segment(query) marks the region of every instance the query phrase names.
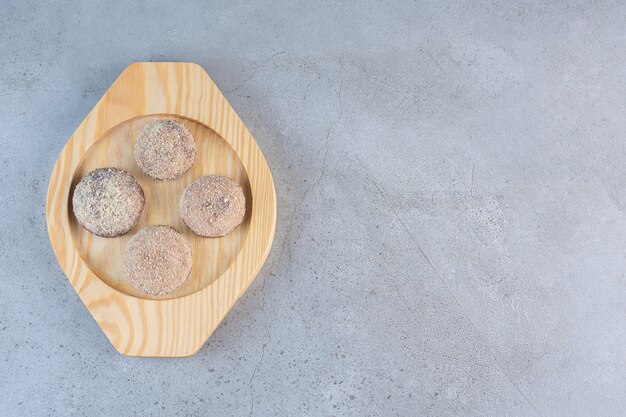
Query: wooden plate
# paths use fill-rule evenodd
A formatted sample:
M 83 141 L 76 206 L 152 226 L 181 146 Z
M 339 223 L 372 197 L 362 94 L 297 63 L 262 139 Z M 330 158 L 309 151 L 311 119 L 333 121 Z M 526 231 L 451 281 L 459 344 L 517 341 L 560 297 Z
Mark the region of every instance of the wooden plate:
M 126 68 L 84 120 L 62 150 L 52 171 L 47 198 L 47 224 L 52 246 L 62 268 L 81 299 L 115 348 L 123 354 L 135 356 L 188 356 L 196 353 L 254 278 L 268 255 L 274 235 L 276 219 L 276 198 L 273 180 L 266 161 L 253 138 L 232 108 L 203 69 L 193 63 L 135 63 Z M 93 235 L 79 225 L 72 212 L 71 197 L 75 186 L 85 174 L 98 167 L 117 167 L 129 171 L 140 183 L 145 193 L 146 205 L 138 223 L 129 234 L 115 238 L 104 238 Z M 136 290 L 125 279 L 122 263 L 123 248 L 133 235 L 145 225 L 169 224 L 185 235 L 192 247 L 194 258 L 192 274 L 183 287 L 168 296 L 154 297 Z M 216 173 L 230 177 L 242 186 L 247 199 L 247 210 L 244 222 L 233 232 L 222 238 L 213 239 L 197 237 L 183 223 L 179 214 L 180 198 L 185 187 L 197 177 Z M 134 161 L 132 150 L 139 131 L 149 121 L 164 117 L 175 119 L 191 128 L 198 145 L 198 158 L 191 170 L 179 179 L 163 182 L 155 180 L 142 173 Z

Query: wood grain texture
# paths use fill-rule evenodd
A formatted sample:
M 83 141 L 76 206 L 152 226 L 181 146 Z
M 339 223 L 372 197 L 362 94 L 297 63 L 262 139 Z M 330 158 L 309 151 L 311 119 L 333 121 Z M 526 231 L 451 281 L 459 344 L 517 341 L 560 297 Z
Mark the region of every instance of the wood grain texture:
M 62 268 L 83 302 L 116 349 L 127 356 L 191 356 L 201 347 L 238 298 L 242 295 L 262 266 L 270 250 L 276 224 L 276 194 L 269 167 L 256 143 L 244 125 L 205 71 L 194 63 L 135 63 L 126 68 L 84 120 L 62 150 L 52 171 L 47 198 L 47 224 L 52 246 Z M 126 236 L 110 239 L 94 236 L 78 225 L 71 210 L 71 196 L 75 185 L 88 171 L 105 166 L 114 166 L 128 170 L 138 179 L 146 195 L 146 207 L 137 226 Z M 190 240 L 194 253 L 193 274 L 181 289 L 164 297 L 152 297 L 138 292 L 126 282 L 121 265 L 121 256 L 125 244 L 140 227 L 153 224 L 168 224 L 180 231 Z M 197 237 L 185 227 L 179 215 L 179 201 L 185 187 L 196 177 L 210 174 L 219 174 L 231 177 L 243 187 L 247 200 L 247 212 L 243 225 L 224 238 L 208 239 Z M 152 180 L 140 171 L 133 160 L 132 147 L 143 124 L 160 117 L 174 118 L 187 125 L 193 132 L 199 147 L 198 159 L 190 172 L 178 179 L 166 182 Z

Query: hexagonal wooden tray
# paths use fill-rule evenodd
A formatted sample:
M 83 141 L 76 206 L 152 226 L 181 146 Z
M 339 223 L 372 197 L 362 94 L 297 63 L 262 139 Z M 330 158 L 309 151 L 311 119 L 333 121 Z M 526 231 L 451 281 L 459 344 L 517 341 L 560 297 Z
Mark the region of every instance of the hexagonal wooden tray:
M 62 268 L 83 302 L 115 348 L 124 355 L 173 357 L 191 355 L 197 352 L 254 278 L 268 255 L 274 235 L 276 219 L 276 196 L 273 180 L 267 163 L 255 141 L 235 112 L 207 74 L 200 66 L 190 63 L 135 63 L 126 68 L 83 121 L 62 150 L 52 171 L 47 198 L 47 224 L 52 246 Z M 145 192 L 146 204 L 138 224 L 125 236 L 107 239 L 90 234 L 78 224 L 72 212 L 71 197 L 76 183 L 92 169 L 108 166 L 122 168 L 133 174 Z M 182 288 L 165 297 L 153 297 L 136 291 L 125 279 L 121 262 L 125 244 L 141 227 L 157 224 L 171 225 L 185 235 L 193 249 L 194 261 L 192 274 Z M 185 187 L 195 178 L 210 174 L 226 175 L 241 184 L 247 199 L 246 219 L 235 231 L 222 238 L 214 239 L 196 237 L 183 223 L 179 215 L 179 201 Z M 139 131 L 148 121 L 164 117 L 173 118 L 187 125 L 193 132 L 198 145 L 198 158 L 190 172 L 175 180 L 162 182 L 150 178 L 141 172 L 134 162 L 132 149 Z

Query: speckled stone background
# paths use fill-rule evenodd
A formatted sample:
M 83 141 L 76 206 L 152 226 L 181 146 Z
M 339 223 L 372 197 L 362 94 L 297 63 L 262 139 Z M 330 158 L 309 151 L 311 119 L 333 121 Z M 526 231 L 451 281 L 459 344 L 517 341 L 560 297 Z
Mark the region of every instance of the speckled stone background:
M 626 3 L 618 1 L 372 1 L 357 2 L 195 1 L 153 2 L 0 1 L 0 415 L 5 416 L 526 416 L 625 416 L 626 406 Z M 116 353 L 67 282 L 49 246 L 44 215 L 47 182 L 54 161 L 68 137 L 126 65 L 141 60 L 195 61 L 206 69 L 253 133 L 271 166 L 278 193 L 279 215 L 275 242 L 266 266 L 198 355 L 187 359 L 126 358 Z

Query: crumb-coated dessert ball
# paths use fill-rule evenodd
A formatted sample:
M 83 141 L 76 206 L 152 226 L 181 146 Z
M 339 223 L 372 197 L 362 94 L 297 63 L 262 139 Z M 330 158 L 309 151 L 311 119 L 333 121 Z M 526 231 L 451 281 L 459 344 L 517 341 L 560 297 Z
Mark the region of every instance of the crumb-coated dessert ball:
M 197 144 L 190 130 L 185 126 L 173 120 L 165 119 L 153 121 L 145 125 L 138 137 L 134 147 L 134 157 L 137 164 L 142 171 L 153 178 L 161 180 L 169 180 L 174 179 L 184 174 L 191 168 L 197 157 Z
M 192 268 L 192 253 L 191 248 L 184 236 L 173 228 L 167 226 L 159 225 L 145 227 L 138 232 L 128 243 L 125 249 L 123 264 L 126 276 L 129 281 L 135 288 L 152 295 L 164 295 L 172 292 L 182 286 L 189 276 Z
M 78 183 L 73 193 L 72 204 L 74 214 L 79 223 L 86 229 L 96 235 L 104 237 L 115 237 L 128 233 L 137 222 L 144 207 L 145 200 L 142 188 L 131 174 L 123 170 L 115 168 L 100 168 L 91 172 Z
M 181 215 L 184 222 L 192 231 L 198 235 L 206 237 L 221 237 L 232 231 L 243 222 L 245 214 L 245 198 L 242 188 L 232 180 L 223 176 L 210 175 L 198 178 L 189 185 L 184 192 L 181 201 Z

